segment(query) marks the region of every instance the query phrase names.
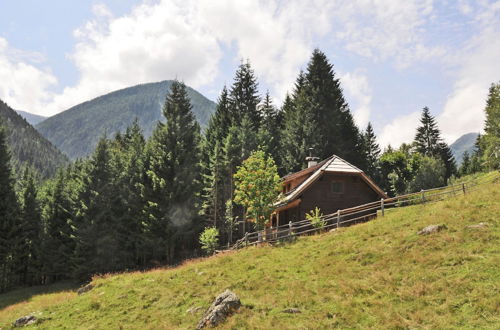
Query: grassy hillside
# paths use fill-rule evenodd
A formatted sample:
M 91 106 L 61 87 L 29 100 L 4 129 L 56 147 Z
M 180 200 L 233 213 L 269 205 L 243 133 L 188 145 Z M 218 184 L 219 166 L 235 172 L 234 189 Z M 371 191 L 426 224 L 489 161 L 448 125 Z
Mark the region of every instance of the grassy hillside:
M 256 247 L 189 262 L 177 268 L 114 275 L 94 278 L 95 289 L 79 297 L 72 291 L 36 295 L 28 299 L 31 290 L 19 290 L 0 296 L 0 309 L 0 327 L 6 329 L 16 318 L 32 313 L 42 319 L 38 326 L 45 329 L 65 328 L 74 329 L 149 329 L 194 328 L 203 311 L 192 314 L 186 311 L 192 307 L 208 307 L 215 296 L 228 287 L 240 296 L 243 307 L 224 324 L 221 328 L 288 328 L 293 329 L 338 327 L 343 328 L 403 329 L 416 328 L 465 328 L 498 329 L 500 325 L 499 265 L 500 261 L 500 185 L 498 181 L 466 195 L 435 203 L 388 210 L 383 218 L 320 235 L 300 238 L 296 242 L 279 246 Z M 446 224 L 446 230 L 427 236 L 416 235 L 418 230 L 430 224 Z M 286 314 L 281 311 L 291 307 L 300 308 L 301 314 Z M 465 227 L 480 222 L 488 222 L 488 227 L 473 229 Z
M 57 168 L 68 163 L 68 158 L 59 150 L 30 125 L 27 121 L 0 99 L 0 126 L 4 126 L 7 132 L 9 148 L 12 154 L 12 158 L 15 168 L 19 170 L 23 166 L 28 165 L 38 170 L 43 177 L 49 177 L 53 175 Z
M 86 156 L 92 152 L 99 138 L 106 132 L 110 137 L 116 132 L 123 131 L 137 118 L 142 129 L 147 137 L 151 136 L 152 131 L 159 120 L 163 120 L 161 109 L 165 101 L 166 95 L 173 81 L 163 81 L 163 82 L 143 84 L 116 91 L 75 106 L 63 112 L 49 118 L 39 124 L 35 127 L 49 140 L 72 159 Z M 188 87 L 187 90 L 193 106 L 193 111 L 198 121 L 202 127 L 207 124 L 211 114 L 215 108 L 215 104 L 193 89 Z
M 474 148 L 475 143 L 478 135 L 478 133 L 469 133 L 463 135 L 450 145 L 450 148 L 453 154 L 456 161 L 457 165 L 461 164 L 463 158 L 463 154 L 466 150 L 470 155 L 472 155 Z

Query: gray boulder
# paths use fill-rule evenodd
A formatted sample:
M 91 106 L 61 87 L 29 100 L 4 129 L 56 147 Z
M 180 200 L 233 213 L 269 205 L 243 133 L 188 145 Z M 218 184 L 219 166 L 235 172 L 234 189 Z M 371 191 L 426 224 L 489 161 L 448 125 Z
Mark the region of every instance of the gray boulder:
M 93 289 L 95 287 L 91 284 L 88 284 L 82 287 L 77 290 L 77 294 L 80 295 L 89 291 Z
M 424 228 L 418 232 L 418 235 L 426 235 L 438 232 L 447 228 L 445 225 L 441 224 L 437 225 L 431 225 Z
M 196 329 L 202 329 L 208 326 L 212 327 L 216 326 L 222 322 L 230 315 L 235 311 L 241 306 L 240 300 L 236 294 L 229 290 L 226 290 L 218 296 L 215 299 L 212 304 L 209 308 L 205 313 L 199 322 Z
M 302 313 L 300 309 L 296 308 L 289 308 L 284 310 L 281 312 L 286 313 L 293 314 Z
M 18 319 L 13 323 L 13 327 L 21 327 L 27 325 L 34 324 L 37 320 L 37 318 L 35 316 L 31 315 L 26 315 L 28 316 L 24 316 Z

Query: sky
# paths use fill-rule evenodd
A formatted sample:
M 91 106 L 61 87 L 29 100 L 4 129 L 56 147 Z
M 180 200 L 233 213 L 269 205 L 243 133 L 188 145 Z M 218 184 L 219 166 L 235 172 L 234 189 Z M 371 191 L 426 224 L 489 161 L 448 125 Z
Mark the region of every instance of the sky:
M 382 146 L 395 145 L 413 140 L 422 108 L 427 105 L 436 118 L 444 139 L 450 143 L 465 133 L 481 131 L 484 123 L 484 111 L 489 85 L 500 80 L 500 0 L 440 0 L 315 0 L 309 1 L 287 0 L 252 1 L 248 0 L 135 0 L 76 1 L 58 0 L 0 0 L 0 98 L 15 109 L 46 116 L 54 115 L 75 105 L 112 91 L 142 83 L 178 78 L 215 102 L 224 85 L 232 85 L 235 70 L 242 60 L 249 60 L 257 75 L 261 94 L 269 92 L 276 104 L 280 105 L 286 94 L 292 90 L 298 73 L 305 68 L 315 47 L 321 49 L 332 63 L 357 124 L 363 129 L 371 122 Z

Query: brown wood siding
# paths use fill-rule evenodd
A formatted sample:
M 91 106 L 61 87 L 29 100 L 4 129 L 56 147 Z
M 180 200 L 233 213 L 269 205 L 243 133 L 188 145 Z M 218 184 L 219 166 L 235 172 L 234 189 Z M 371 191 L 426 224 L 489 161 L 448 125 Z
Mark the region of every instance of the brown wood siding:
M 305 214 L 316 207 L 320 207 L 322 214 L 330 214 L 335 212 L 339 209 L 343 209 L 375 201 L 379 199 L 377 194 L 359 175 L 343 174 L 333 174 L 325 173 L 315 182 L 299 197 L 302 201 L 299 206 L 300 220 L 305 219 Z M 343 193 L 336 193 L 332 192 L 332 181 L 343 182 Z

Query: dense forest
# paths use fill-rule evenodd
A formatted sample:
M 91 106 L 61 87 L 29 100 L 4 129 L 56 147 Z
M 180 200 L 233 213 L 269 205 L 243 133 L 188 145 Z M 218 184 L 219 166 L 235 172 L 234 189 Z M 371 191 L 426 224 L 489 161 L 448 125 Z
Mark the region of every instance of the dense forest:
M 46 138 L 73 160 L 77 158 L 87 157 L 96 147 L 100 137 L 104 134 L 111 135 L 124 130 L 137 119 L 145 137 L 150 137 L 158 121 L 165 121 L 161 110 L 167 93 L 171 88 L 173 81 L 169 80 L 160 82 L 143 84 L 115 91 L 80 104 L 51 117 L 36 125 L 36 129 Z M 215 104 L 192 88 L 186 87 L 194 115 L 202 127 L 206 126 L 215 108 Z
M 145 268 L 174 263 L 201 254 L 199 238 L 204 228 L 202 239 L 218 236 L 219 244 L 227 244 L 252 229 L 255 223 L 246 221 L 254 215 L 243 202 L 236 185 L 252 190 L 252 182 L 243 180 L 242 167 L 249 174 L 272 178 L 302 169 L 311 147 L 316 156 L 323 158 L 336 154 L 362 169 L 391 195 L 444 185 L 451 177 L 485 169 L 499 168 L 499 138 L 500 84 L 492 85 L 488 101 L 485 134 L 479 138 L 473 155 L 466 155 L 463 166 L 458 171 L 449 147 L 442 140 L 436 123 L 428 108 L 424 107 L 414 142 L 395 149 L 390 146 L 381 152 L 372 125 L 361 131 L 355 124 L 332 65 L 321 51 L 315 50 L 304 72 L 299 73 L 293 90 L 285 99 L 280 109 L 274 105 L 269 94 L 261 95 L 256 77 L 248 61 L 238 66 L 232 86 L 222 88 L 215 111 L 203 133 L 193 113 L 193 107 L 185 85 L 177 81 L 173 82 L 161 110 L 165 120 L 157 123 L 150 137 L 146 139 L 137 120 L 125 130 L 110 137 L 102 134 L 92 155 L 60 169 L 52 179 L 39 183 L 31 169 L 24 170 L 21 179 L 14 183 L 5 131 L 0 134 L 0 292 L 19 285 L 45 284 L 68 278 L 85 281 L 95 274 Z M 245 227 L 235 225 L 235 219 L 244 220 Z
M 14 110 L 10 108 L 7 104 L 0 100 L 0 125 L 4 126 L 5 132 L 10 150 L 12 154 L 12 161 L 16 172 L 22 172 L 22 168 L 27 166 L 33 168 L 40 174 L 42 178 L 48 178 L 54 175 L 57 168 L 69 163 L 68 158 L 46 139 L 32 126 Z

